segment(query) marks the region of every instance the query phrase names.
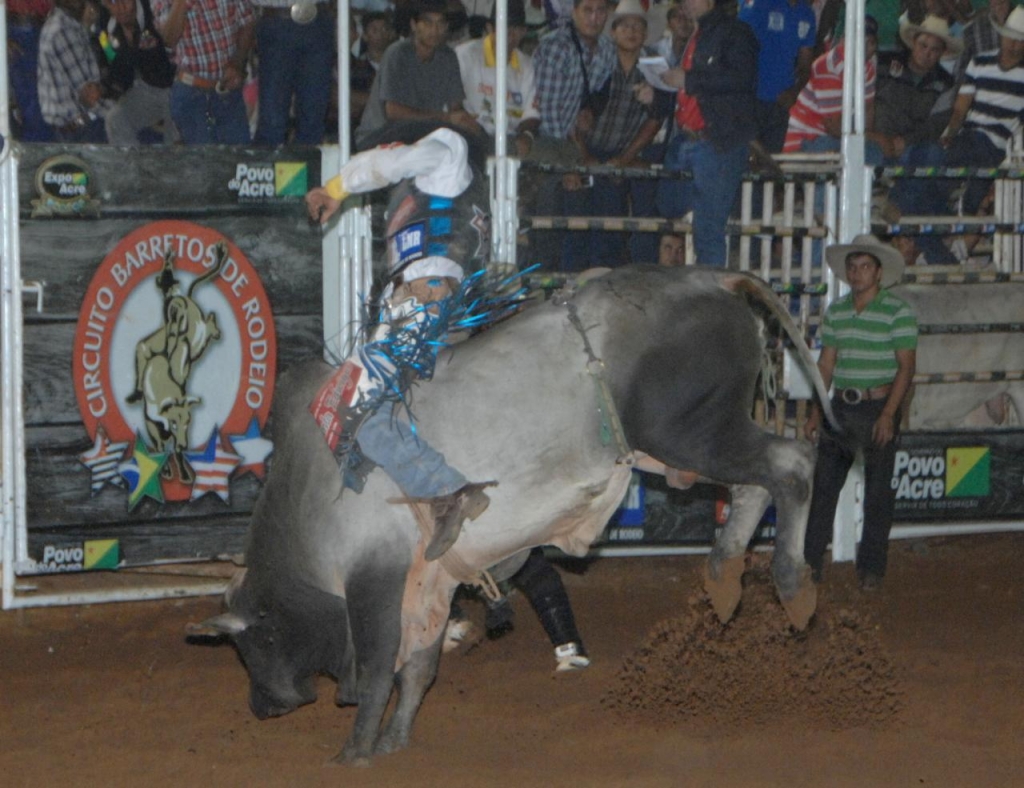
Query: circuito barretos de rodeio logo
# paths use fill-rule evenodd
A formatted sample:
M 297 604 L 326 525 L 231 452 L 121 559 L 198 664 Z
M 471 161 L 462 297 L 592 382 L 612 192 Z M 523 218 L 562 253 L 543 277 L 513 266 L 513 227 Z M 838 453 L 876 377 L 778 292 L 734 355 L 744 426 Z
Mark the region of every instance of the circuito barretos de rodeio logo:
M 147 497 L 157 501 L 195 501 L 210 492 L 229 502 L 231 480 L 249 472 L 262 479 L 272 444 L 261 435 L 269 413 L 275 380 L 276 336 L 269 301 L 254 268 L 236 246 L 214 230 L 185 221 L 161 221 L 134 230 L 106 256 L 93 277 L 81 308 L 74 344 L 73 375 L 80 412 L 93 446 L 79 457 L 90 472 L 93 496 L 109 484 L 126 489 L 129 511 Z

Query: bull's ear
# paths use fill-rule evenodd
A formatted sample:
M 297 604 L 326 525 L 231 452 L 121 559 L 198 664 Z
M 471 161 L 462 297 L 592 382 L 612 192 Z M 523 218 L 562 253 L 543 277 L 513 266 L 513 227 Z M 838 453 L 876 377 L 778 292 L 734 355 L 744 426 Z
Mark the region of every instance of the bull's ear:
M 190 636 L 207 637 L 217 637 L 221 635 L 238 635 L 246 629 L 249 624 L 237 615 L 229 612 L 218 615 L 199 623 L 190 623 L 185 626 L 186 634 Z
M 200 397 L 192 395 L 187 395 L 182 404 L 186 406 L 194 405 L 203 403 Z

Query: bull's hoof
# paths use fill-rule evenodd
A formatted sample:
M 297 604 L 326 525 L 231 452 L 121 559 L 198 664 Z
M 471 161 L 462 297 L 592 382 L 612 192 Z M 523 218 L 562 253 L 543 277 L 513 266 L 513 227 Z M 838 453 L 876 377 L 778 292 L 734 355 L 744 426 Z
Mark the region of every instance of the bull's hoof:
M 358 768 L 367 768 L 371 766 L 371 760 L 370 756 L 364 753 L 356 753 L 347 746 L 339 753 L 329 760 L 328 764 L 341 765 Z
M 389 731 L 383 734 L 378 741 L 374 749 L 375 754 L 390 754 L 399 751 L 408 747 L 409 737 L 407 734 L 394 733 Z
M 801 578 L 801 582 L 795 594 L 789 599 L 780 598 L 780 599 L 792 626 L 799 631 L 805 630 L 816 609 L 817 593 L 817 588 L 812 579 L 809 567 L 805 567 Z
M 742 555 L 731 558 L 727 558 L 717 562 L 717 572 L 713 571 L 710 559 L 705 565 L 704 578 L 704 587 L 710 598 L 712 606 L 719 620 L 724 624 L 731 619 L 740 601 L 742 592 L 742 577 L 745 567 L 745 557 Z

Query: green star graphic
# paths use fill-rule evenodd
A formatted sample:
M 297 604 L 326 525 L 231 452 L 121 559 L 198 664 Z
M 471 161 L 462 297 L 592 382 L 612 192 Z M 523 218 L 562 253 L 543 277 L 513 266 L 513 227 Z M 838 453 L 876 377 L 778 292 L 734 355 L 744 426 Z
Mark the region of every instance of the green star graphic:
M 129 511 L 135 508 L 144 497 L 149 497 L 160 503 L 165 503 L 160 480 L 160 472 L 167 461 L 169 454 L 156 452 L 150 453 L 141 435 L 137 434 L 133 450 L 132 457 L 138 468 L 139 476 L 136 488 L 129 494 Z

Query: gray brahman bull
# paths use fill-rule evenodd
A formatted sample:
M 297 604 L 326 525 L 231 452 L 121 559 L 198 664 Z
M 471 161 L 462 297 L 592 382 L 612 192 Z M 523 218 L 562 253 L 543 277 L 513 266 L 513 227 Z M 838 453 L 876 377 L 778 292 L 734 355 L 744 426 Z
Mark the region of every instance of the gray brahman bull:
M 813 446 L 760 430 L 750 416 L 764 346 L 759 324 L 745 299 L 730 290 L 756 292 L 793 331 L 771 291 L 753 277 L 706 270 L 647 267 L 618 270 L 588 283 L 564 306 L 549 301 L 441 354 L 433 382 L 414 389 L 411 402 L 421 434 L 471 478 L 497 480 L 489 509 L 475 522 L 467 522 L 453 549 L 438 561 L 424 561 L 424 540 L 409 507 L 393 503 L 402 494 L 384 473 L 371 473 L 362 494 L 344 493 L 336 461 L 307 408 L 331 369 L 320 363 L 300 367 L 282 379 L 274 405 L 275 461 L 253 516 L 245 573 L 227 593 L 228 612 L 189 630 L 194 634 L 230 633 L 251 676 L 250 707 L 259 718 L 284 714 L 315 699 L 314 675 L 325 672 L 338 678 L 338 703 L 359 703 L 354 729 L 339 758 L 358 762 L 406 746 L 416 711 L 435 676 L 451 597 L 464 574 L 503 563 L 510 574 L 534 545 L 553 544 L 573 556 L 583 555 L 622 500 L 631 469 L 603 439 L 598 388 L 587 369 L 601 363 L 629 446 L 676 469 L 688 469 L 732 487 L 731 517 L 708 559 L 705 582 L 719 617 L 728 621 L 738 604 L 745 549 L 770 496 L 779 512 L 773 572 L 779 595 L 795 627 L 805 627 L 815 607 L 815 592 L 803 560 L 803 543 L 813 475 Z M 387 726 L 380 728 L 394 686 L 399 699 Z M 802 357 L 813 367 L 805 345 L 797 338 Z

